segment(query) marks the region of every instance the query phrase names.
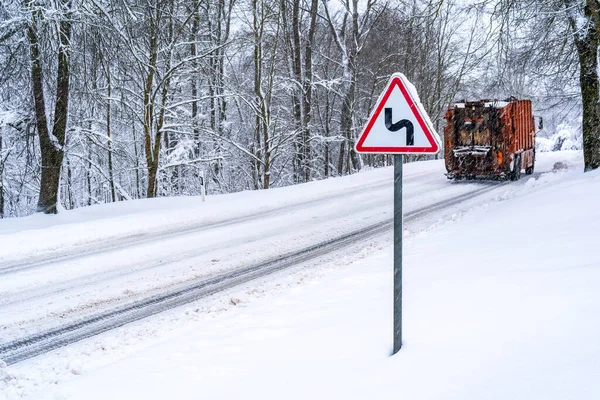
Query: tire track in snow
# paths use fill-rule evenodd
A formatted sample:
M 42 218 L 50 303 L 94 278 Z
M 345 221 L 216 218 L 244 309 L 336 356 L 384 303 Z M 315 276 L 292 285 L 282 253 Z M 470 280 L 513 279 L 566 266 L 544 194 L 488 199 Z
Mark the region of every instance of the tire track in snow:
M 119 278 L 138 275 L 155 270 L 168 270 L 171 265 L 185 261 L 191 261 L 195 258 L 219 251 L 264 240 L 268 237 L 274 237 L 282 233 L 282 227 L 276 226 L 271 228 L 223 242 L 206 244 L 199 238 L 185 236 L 187 239 L 200 244 L 195 245 L 192 250 L 180 253 L 161 255 L 159 259 L 148 261 L 138 261 L 117 265 L 110 268 L 58 282 L 45 282 L 44 286 L 4 293 L 0 299 L 0 307 L 14 306 L 23 303 L 69 292 L 72 297 L 81 294 L 81 289 L 87 288 Z M 348 194 L 347 199 L 350 204 L 360 204 L 359 208 L 373 209 L 387 204 L 391 207 L 391 198 L 375 196 L 375 191 L 383 189 L 391 191 L 391 185 L 368 190 L 368 195 L 376 200 L 349 199 L 366 194 L 362 192 Z M 410 186 L 411 190 L 405 189 L 405 196 L 409 195 L 414 201 L 418 196 L 431 190 L 426 181 L 419 184 Z M 353 212 L 352 210 L 339 208 L 332 213 L 327 214 L 327 218 L 334 219 Z M 295 223 L 295 228 L 315 223 L 310 219 Z M 212 276 L 215 272 L 202 274 L 203 279 Z M 253 232 L 249 229 L 240 227 L 239 230 Z M 180 283 L 175 281 L 170 286 Z M 202 277 L 196 275 L 196 280 Z
M 12 306 L 29 301 L 39 299 L 73 290 L 92 286 L 127 276 L 160 269 L 166 270 L 172 265 L 185 261 L 193 261 L 194 258 L 243 245 L 251 244 L 265 239 L 265 235 L 272 237 L 282 233 L 283 229 L 290 229 L 285 226 L 275 226 L 268 229 L 220 242 L 205 244 L 198 240 L 191 240 L 197 244 L 191 250 L 184 253 L 165 254 L 158 259 L 150 261 L 137 261 L 126 264 L 122 264 L 108 270 L 102 270 L 86 275 L 54 283 L 46 284 L 45 286 L 19 291 L 13 294 L 3 294 L 0 300 L 0 307 Z M 372 208 L 382 205 L 380 200 L 361 202 L 361 206 Z M 334 218 L 338 218 L 348 214 L 348 210 L 339 209 L 327 216 Z M 295 228 L 313 223 L 310 218 L 295 224 Z

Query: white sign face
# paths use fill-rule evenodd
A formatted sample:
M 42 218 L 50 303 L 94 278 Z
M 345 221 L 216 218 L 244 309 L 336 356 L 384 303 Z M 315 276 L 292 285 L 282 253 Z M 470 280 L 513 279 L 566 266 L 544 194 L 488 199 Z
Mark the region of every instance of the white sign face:
M 425 154 L 435 154 L 439 152 L 440 146 L 440 140 L 421 104 L 414 88 L 402 74 L 396 73 L 391 78 L 376 104 L 374 109 L 368 121 L 355 146 L 355 150 L 360 153 Z

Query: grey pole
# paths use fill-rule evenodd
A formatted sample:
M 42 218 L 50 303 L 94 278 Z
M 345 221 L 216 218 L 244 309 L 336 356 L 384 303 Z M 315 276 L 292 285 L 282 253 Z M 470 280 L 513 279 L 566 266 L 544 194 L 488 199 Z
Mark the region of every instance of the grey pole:
M 401 349 L 402 343 L 402 246 L 403 224 L 402 195 L 403 155 L 396 154 L 394 157 L 394 308 L 393 327 L 394 331 L 393 335 L 393 354 L 395 354 Z

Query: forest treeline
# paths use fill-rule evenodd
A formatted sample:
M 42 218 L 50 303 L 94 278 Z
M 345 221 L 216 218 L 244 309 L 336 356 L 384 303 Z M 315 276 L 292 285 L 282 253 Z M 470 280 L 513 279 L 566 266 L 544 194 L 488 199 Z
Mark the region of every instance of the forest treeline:
M 199 194 L 201 182 L 205 182 L 209 194 L 282 186 L 353 173 L 364 167 L 387 166 L 392 160 L 385 156 L 360 156 L 353 151 L 354 141 L 390 74 L 399 70 L 417 87 L 422 103 L 439 131 L 443 125 L 443 114 L 448 104 L 459 96 L 483 98 L 508 95 L 533 97 L 558 120 L 583 113 L 584 145 L 586 140 L 586 118 L 598 120 L 598 75 L 587 68 L 597 64 L 598 32 L 588 26 L 599 11 L 587 7 L 598 2 L 569 0 L 513 2 L 508 0 L 472 2 L 437 0 L 5 0 L 0 6 L 0 217 L 70 209 L 100 203 L 148 197 Z M 600 135 L 586 145 L 592 150 L 589 168 L 599 167 Z M 585 79 L 595 84 L 596 107 L 586 108 L 586 98 L 595 94 L 579 90 Z M 540 24 L 523 23 L 530 13 Z

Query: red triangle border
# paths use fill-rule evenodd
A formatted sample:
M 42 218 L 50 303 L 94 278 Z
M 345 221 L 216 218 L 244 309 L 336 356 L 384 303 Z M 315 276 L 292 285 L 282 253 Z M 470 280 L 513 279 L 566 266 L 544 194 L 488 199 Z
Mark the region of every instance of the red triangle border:
M 421 114 L 421 110 L 416 105 L 400 76 L 394 74 L 391 80 L 378 103 L 374 113 L 371 116 L 367 124 L 363 130 L 355 147 L 355 150 L 360 153 L 375 153 L 430 154 L 437 154 L 439 151 L 439 145 L 426 122 Z M 398 86 L 406 101 L 429 142 L 429 147 L 402 146 L 394 147 L 365 147 L 363 144 L 368 136 L 374 124 L 379 116 L 394 88 L 394 86 Z

